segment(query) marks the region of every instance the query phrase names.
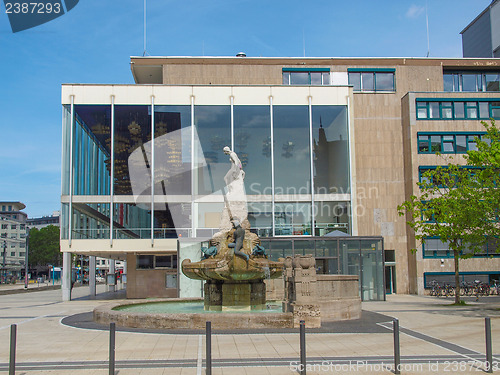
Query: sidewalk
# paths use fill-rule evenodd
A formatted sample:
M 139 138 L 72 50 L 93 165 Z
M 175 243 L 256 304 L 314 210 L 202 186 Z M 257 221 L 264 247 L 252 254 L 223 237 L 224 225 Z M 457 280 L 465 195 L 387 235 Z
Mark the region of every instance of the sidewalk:
M 500 361 L 500 304 L 497 298 L 486 297 L 478 303 L 458 308 L 446 305 L 453 301 L 430 297 L 390 295 L 387 302 L 364 302 L 363 309 L 374 314 L 381 314 L 375 333 L 361 332 L 357 324 L 352 322 L 343 326 L 351 327 L 341 332 L 312 333 L 308 330 L 306 337 L 309 374 L 341 373 L 346 374 L 389 374 L 393 364 L 393 349 L 392 318 L 399 318 L 401 333 L 402 374 L 464 374 L 481 373 L 485 358 L 484 329 L 484 315 L 491 315 L 494 361 Z M 101 299 L 91 300 L 87 298 L 88 288 L 75 288 L 73 292 L 75 300 L 61 303 L 60 290 L 0 296 L 0 371 L 8 369 L 10 324 L 17 324 L 17 369 L 21 374 L 108 374 L 109 335 L 108 331 L 76 328 L 61 324 L 64 317 L 88 313 L 95 307 L 109 301 Z M 195 334 L 145 333 L 116 331 L 116 368 L 120 375 L 137 374 L 205 374 L 205 333 L 201 332 Z M 299 359 L 299 333 L 295 333 L 254 333 L 250 332 L 225 334 L 212 332 L 212 374 L 295 374 Z M 98 284 L 98 292 L 103 293 L 106 286 Z

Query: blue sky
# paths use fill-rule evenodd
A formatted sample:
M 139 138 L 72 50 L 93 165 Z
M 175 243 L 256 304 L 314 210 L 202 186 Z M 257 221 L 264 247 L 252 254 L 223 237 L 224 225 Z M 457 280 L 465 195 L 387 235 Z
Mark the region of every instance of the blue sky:
M 80 0 L 79 4 L 67 14 L 43 25 L 13 34 L 2 2 L 0 6 L 1 99 L 0 104 L 0 200 L 23 201 L 30 217 L 49 215 L 60 207 L 61 110 L 60 95 L 62 83 L 133 83 L 128 57 L 143 55 L 143 0 Z M 147 0 L 147 53 L 152 56 L 232 56 L 242 50 L 249 56 L 304 56 L 313 57 L 321 56 L 358 57 L 425 57 L 427 53 L 425 0 L 360 0 L 356 1 L 314 0 L 308 1 L 282 0 L 189 0 Z M 491 0 L 428 0 L 428 11 L 431 57 L 461 57 L 461 37 L 459 32 L 489 4 Z

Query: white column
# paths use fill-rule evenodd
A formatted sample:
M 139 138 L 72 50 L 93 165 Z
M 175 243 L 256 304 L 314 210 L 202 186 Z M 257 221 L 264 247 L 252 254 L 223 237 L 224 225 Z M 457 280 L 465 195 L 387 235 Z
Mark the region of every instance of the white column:
M 89 271 L 88 269 L 89 275 L 89 281 L 90 297 L 92 298 L 96 296 L 96 257 L 94 256 L 89 256 Z
M 72 264 L 72 254 L 69 252 L 63 252 L 63 258 L 62 281 L 62 301 L 71 301 L 71 286 Z
M 110 258 L 109 263 L 109 269 L 108 273 L 110 274 L 114 274 L 115 272 L 115 260 L 111 260 Z M 115 285 L 108 285 L 108 290 L 109 292 L 113 292 L 116 290 Z M 116 279 L 115 282 L 116 284 Z
M 122 278 L 124 286 L 125 289 L 127 282 L 127 261 L 125 261 L 127 260 L 123 261 L 123 270 Z M 126 277 L 123 278 L 123 276 L 124 276 Z

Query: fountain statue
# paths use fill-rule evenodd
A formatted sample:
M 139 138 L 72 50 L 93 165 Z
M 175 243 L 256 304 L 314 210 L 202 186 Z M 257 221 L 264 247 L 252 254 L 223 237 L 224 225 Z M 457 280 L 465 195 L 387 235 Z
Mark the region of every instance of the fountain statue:
M 264 279 L 271 279 L 280 277 L 283 272 L 283 263 L 269 260 L 266 255 L 258 236 L 250 231 L 244 180 L 245 174 L 237 154 L 228 147 L 224 147 L 224 153 L 229 155 L 231 166 L 224 178 L 227 192 L 223 191 L 224 205 L 219 230 L 209 241 L 209 247 L 202 248 L 203 260 L 196 262 L 185 259 L 182 263 L 182 272 L 189 278 L 201 280 L 205 280 L 204 291 L 204 305 L 206 310 L 259 309 L 265 307 L 266 287 Z

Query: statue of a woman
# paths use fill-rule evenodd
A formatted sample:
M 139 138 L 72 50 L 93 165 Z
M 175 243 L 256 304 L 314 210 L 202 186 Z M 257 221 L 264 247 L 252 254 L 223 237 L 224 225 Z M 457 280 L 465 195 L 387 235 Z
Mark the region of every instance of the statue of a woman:
M 241 162 L 236 153 L 227 146 L 223 148 L 224 153 L 230 156 L 231 166 L 224 178 L 224 180 L 230 191 L 231 189 L 231 184 L 240 178 L 243 180 L 245 176 Z

